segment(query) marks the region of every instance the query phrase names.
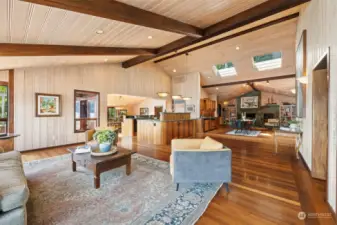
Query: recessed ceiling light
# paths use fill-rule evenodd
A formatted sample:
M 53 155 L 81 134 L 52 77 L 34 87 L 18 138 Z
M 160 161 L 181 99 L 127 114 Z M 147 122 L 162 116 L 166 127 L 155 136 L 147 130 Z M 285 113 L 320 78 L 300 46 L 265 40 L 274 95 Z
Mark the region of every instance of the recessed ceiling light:
M 240 50 L 240 47 L 238 46 L 236 46 L 236 50 Z
M 96 30 L 96 34 L 103 34 L 105 32 L 102 30 Z
M 176 71 L 177 73 L 176 69 L 173 69 L 174 74 Z
M 212 77 L 207 77 L 210 78 Z
M 153 37 L 152 36 L 148 36 L 148 39 L 152 39 Z
M 219 88 L 216 88 L 217 91 Z

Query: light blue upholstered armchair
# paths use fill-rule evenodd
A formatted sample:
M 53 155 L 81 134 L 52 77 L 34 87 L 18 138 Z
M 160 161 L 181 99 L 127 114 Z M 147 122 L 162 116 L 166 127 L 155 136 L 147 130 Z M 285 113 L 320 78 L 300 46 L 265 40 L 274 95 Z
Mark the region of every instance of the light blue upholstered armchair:
M 172 140 L 171 145 L 170 170 L 174 183 L 177 184 L 177 191 L 179 187 L 179 183 L 205 183 L 220 182 L 224 183 L 228 193 L 229 191 L 229 187 L 228 183 L 231 182 L 232 176 L 232 168 L 231 164 L 232 156 L 231 157 L 232 152 L 229 148 L 223 147 L 223 144 L 208 137 L 204 139 L 176 139 Z

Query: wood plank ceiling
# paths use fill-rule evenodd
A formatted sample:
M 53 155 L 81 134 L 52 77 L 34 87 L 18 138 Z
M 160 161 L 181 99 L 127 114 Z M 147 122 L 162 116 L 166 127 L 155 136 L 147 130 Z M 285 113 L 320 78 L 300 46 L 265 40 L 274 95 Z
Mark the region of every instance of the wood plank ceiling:
M 25 2 L 28 1 L 37 2 L 41 4 L 50 4 L 48 2 L 58 2 L 62 5 L 73 4 L 77 4 L 76 2 L 60 0 L 55 1 L 35 0 L 2 0 L 0 3 L 0 43 L 36 44 L 49 45 L 66 45 L 108 47 L 140 48 L 157 49 L 170 43 L 186 38 L 182 33 L 193 36 L 194 34 L 179 32 L 165 28 L 161 30 L 147 27 L 139 22 L 134 22 L 130 21 L 131 17 L 128 15 L 129 19 L 123 18 L 118 21 L 106 19 L 112 17 L 102 15 L 99 17 L 88 15 L 89 8 L 82 10 L 85 14 L 57 8 Z M 127 4 L 126 7 L 137 7 L 132 10 L 147 10 L 150 14 L 153 13 L 163 16 L 172 22 L 177 21 L 183 27 L 175 26 L 183 31 L 187 26 L 198 29 L 203 29 L 207 27 L 213 27 L 217 29 L 213 24 L 219 23 L 240 13 L 265 3 L 273 4 L 271 0 L 214 0 L 210 1 L 198 0 L 172 0 L 168 1 L 164 0 L 119 0 L 116 4 Z M 97 61 L 122 62 L 135 57 L 135 55 L 125 56 L 110 56 L 99 59 L 97 56 L 75 57 L 70 61 L 75 64 L 90 63 L 96 63 Z M 6 62 L 9 65 L 20 67 L 26 66 L 33 62 L 31 66 L 35 66 L 36 59 L 21 57 L 0 57 L 0 61 Z M 54 62 L 58 65 L 65 61 L 58 56 L 39 58 L 47 63 L 40 62 L 39 65 L 43 65 L 48 66 Z M 287 5 L 296 5 L 309 0 L 291 0 Z M 114 1 L 107 1 L 101 0 L 98 5 L 109 4 L 115 4 Z M 5 69 L 6 66 L 0 63 L 0 69 Z M 16 59 L 21 59 L 17 64 L 12 62 Z M 102 31 L 102 34 L 97 34 L 97 31 Z M 187 37 L 193 40 L 196 37 Z M 63 6 L 60 8 L 67 8 L 67 6 Z M 165 31 L 165 29 L 169 30 L 172 32 Z M 119 21 L 127 21 L 127 23 Z M 143 26 L 136 25 L 138 23 Z

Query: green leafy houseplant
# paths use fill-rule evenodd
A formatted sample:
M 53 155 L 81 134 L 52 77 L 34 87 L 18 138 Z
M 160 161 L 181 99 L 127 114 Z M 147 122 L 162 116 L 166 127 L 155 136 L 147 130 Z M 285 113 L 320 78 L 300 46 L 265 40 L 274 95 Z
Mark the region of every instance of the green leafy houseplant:
M 116 138 L 117 135 L 116 132 L 109 130 L 101 130 L 103 131 L 98 131 L 93 135 L 93 139 L 97 141 L 97 142 L 101 144 L 102 143 L 113 143 Z

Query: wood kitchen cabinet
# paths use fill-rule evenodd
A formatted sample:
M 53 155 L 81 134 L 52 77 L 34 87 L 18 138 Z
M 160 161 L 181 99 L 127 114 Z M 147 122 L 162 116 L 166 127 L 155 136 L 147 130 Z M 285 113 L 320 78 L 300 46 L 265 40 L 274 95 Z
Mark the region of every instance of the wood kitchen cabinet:
M 201 99 L 200 102 L 200 114 L 201 116 L 210 117 L 214 116 L 216 109 L 216 102 L 212 100 L 208 99 Z

